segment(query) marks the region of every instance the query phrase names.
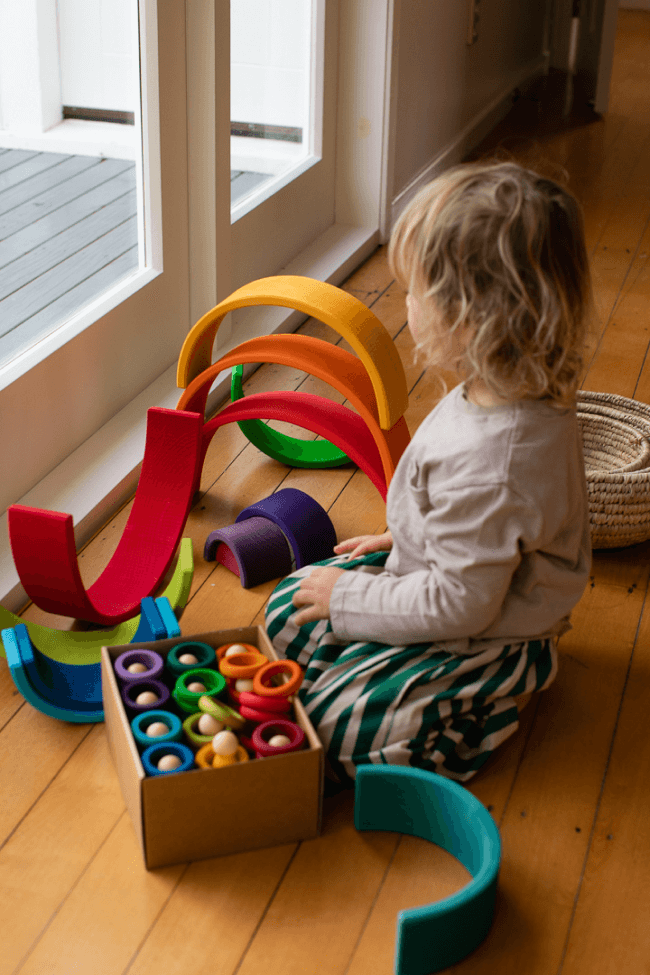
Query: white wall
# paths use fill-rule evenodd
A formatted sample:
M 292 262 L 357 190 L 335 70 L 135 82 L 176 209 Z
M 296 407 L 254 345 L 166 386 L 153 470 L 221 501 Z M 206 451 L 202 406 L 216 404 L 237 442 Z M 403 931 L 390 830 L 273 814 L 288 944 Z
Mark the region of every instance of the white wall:
M 468 3 L 457 0 L 402 0 L 396 11 L 398 19 L 397 91 L 395 99 L 395 143 L 392 183 L 394 201 L 433 177 L 436 159 L 448 166 L 458 160 L 485 134 L 507 107 L 507 94 L 545 66 L 544 57 L 547 4 L 544 0 L 481 0 L 477 41 L 468 45 Z
M 135 112 L 139 98 L 134 51 L 134 6 L 130 0 L 58 0 L 58 7 L 62 104 L 69 106 Z
M 310 0 L 231 0 L 231 119 L 235 121 L 305 128 L 309 124 L 306 116 L 309 98 Z

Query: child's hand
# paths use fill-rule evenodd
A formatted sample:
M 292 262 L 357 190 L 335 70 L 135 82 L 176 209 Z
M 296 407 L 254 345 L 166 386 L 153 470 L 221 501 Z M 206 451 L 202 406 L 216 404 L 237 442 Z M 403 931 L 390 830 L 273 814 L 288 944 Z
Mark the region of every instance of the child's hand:
M 346 540 L 335 546 L 333 550 L 337 554 L 342 554 L 346 552 L 350 552 L 349 558 L 352 559 L 368 553 L 380 551 L 390 551 L 393 543 L 391 531 L 387 531 L 380 535 L 367 535 L 354 537 Z
M 293 597 L 292 602 L 295 607 L 305 606 L 307 607 L 293 617 L 293 621 L 298 627 L 306 623 L 330 618 L 329 608 L 332 590 L 336 581 L 346 570 L 330 567 L 318 567 L 302 582 L 300 587 Z

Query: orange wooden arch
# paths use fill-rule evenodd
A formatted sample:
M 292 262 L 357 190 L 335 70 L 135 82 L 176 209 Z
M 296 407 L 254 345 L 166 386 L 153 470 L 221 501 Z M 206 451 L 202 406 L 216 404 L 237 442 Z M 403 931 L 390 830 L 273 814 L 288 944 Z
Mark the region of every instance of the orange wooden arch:
M 206 369 L 191 382 L 178 401 L 177 409 L 204 414 L 209 389 L 218 373 L 240 363 L 253 362 L 269 362 L 291 366 L 323 380 L 345 396 L 364 420 L 374 439 L 380 454 L 386 484 L 389 484 L 398 461 L 411 439 L 404 417 L 400 417 L 390 430 L 381 430 L 373 386 L 362 362 L 346 350 L 319 339 L 307 336 L 291 334 L 281 334 L 261 337 L 247 341 Z
M 177 381 L 178 388 L 185 388 L 206 369 L 210 366 L 216 333 L 225 315 L 238 308 L 261 305 L 290 307 L 316 318 L 331 327 L 347 340 L 367 370 L 375 394 L 380 428 L 390 430 L 404 413 L 408 405 L 408 390 L 402 362 L 389 334 L 378 318 L 358 299 L 331 284 L 306 277 L 281 275 L 256 280 L 239 289 L 201 318 L 190 331 L 182 347 L 178 362 Z

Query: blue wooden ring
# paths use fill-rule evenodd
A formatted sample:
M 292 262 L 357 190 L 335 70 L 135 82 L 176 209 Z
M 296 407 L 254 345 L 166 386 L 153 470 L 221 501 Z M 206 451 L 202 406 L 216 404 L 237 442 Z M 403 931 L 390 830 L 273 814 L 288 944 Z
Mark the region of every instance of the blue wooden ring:
M 194 767 L 194 754 L 188 746 L 178 742 L 172 742 L 168 744 L 156 743 L 148 747 L 141 755 L 141 760 L 145 773 L 150 776 L 171 774 L 171 773 L 188 771 Z M 166 771 L 157 769 L 157 763 L 164 754 L 175 754 L 181 759 L 181 765 L 174 769 Z
M 438 902 L 398 913 L 395 969 L 396 975 L 426 975 L 454 965 L 476 948 L 486 937 L 492 924 L 501 851 L 501 842 L 496 824 L 485 807 L 468 791 L 455 782 L 423 769 L 399 766 L 364 765 L 357 768 L 355 783 L 354 821 L 357 830 L 383 830 L 416 836 L 440 846 L 459 860 L 472 875 L 471 881 L 459 891 Z
M 289 542 L 297 569 L 333 556 L 333 549 L 337 542 L 335 529 L 325 509 L 309 495 L 295 488 L 285 488 L 244 509 L 236 518 L 237 523 L 255 517 L 261 517 L 269 519 L 279 527 Z
M 292 570 L 292 555 L 289 544 L 280 527 L 268 518 L 252 517 L 211 532 L 206 539 L 204 557 L 206 561 L 216 560 L 218 546 L 222 543 L 229 549 L 236 564 L 242 587 L 251 588 L 265 582 L 288 575 Z M 228 568 L 233 568 L 228 562 L 224 561 Z
M 153 744 L 161 744 L 179 742 L 182 737 L 182 726 L 180 718 L 173 713 L 165 710 L 153 710 L 141 713 L 134 718 L 131 723 L 131 728 L 135 741 L 142 750 Z M 146 728 L 157 720 L 168 726 L 170 732 L 154 739 L 146 735 Z

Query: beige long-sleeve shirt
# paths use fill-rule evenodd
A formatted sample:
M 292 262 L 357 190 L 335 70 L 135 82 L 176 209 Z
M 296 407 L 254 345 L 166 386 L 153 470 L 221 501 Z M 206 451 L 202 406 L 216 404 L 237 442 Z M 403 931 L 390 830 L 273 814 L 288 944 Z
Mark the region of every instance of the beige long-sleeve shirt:
M 418 429 L 400 461 L 390 485 L 387 500 L 387 523 L 393 535 L 393 546 L 384 569 L 351 570 L 336 581 L 329 610 L 335 636 L 339 641 L 372 640 L 394 645 L 439 641 L 459 653 L 474 653 L 495 639 L 504 644 L 563 632 L 568 626 L 568 617 L 588 581 L 591 562 L 589 515 L 581 439 L 575 409 L 557 409 L 543 401 L 522 401 L 497 407 L 480 407 L 466 400 L 461 384 L 444 397 Z

